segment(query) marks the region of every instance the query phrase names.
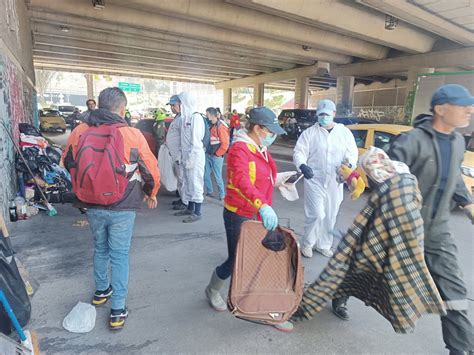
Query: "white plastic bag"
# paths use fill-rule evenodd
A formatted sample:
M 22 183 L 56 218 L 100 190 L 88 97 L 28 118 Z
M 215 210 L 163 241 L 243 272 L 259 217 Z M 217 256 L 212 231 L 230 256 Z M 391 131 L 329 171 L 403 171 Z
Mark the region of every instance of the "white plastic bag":
M 168 148 L 166 144 L 162 144 L 159 150 L 158 159 L 158 164 L 160 171 L 160 180 L 163 185 L 168 191 L 172 192 L 177 190 L 177 179 L 174 173 L 173 166 L 173 161 Z
M 96 315 L 96 311 L 95 307 L 90 304 L 78 302 L 74 307 L 64 319 L 62 324 L 64 328 L 70 332 L 75 333 L 86 333 L 92 331 L 95 326 Z
M 284 183 L 278 187 L 282 197 L 289 201 L 295 201 L 299 199 L 299 195 L 297 190 L 296 187 L 296 183 Z

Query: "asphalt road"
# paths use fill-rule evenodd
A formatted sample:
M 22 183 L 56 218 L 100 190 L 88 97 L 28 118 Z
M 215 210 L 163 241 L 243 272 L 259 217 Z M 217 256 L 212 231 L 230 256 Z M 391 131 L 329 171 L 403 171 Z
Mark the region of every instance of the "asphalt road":
M 226 246 L 222 215 L 222 203 L 212 199 L 206 199 L 203 209 L 204 219 L 193 224 L 183 224 L 180 217 L 175 217 L 170 208 L 175 195 L 161 190 L 159 198 L 159 207 L 155 210 L 142 210 L 138 211 L 131 253 L 130 287 L 128 301 L 130 316 L 124 330 L 114 333 L 107 329 L 108 307 L 98 308 L 95 330 L 87 334 L 71 334 L 61 327 L 62 320 L 78 301 L 89 302 L 94 290 L 92 274 L 92 238 L 88 227 L 73 226 L 83 218 L 78 211 L 68 206 L 57 206 L 59 214 L 54 217 L 39 215 L 27 221 L 18 222 L 12 226 L 12 242 L 20 257 L 31 273 L 42 284 L 32 300 L 33 312 L 30 327 L 38 333 L 42 351 L 47 354 L 155 354 L 159 353 L 298 354 L 444 354 L 439 317 L 426 315 L 418 322 L 415 334 L 397 335 L 388 322 L 375 311 L 355 299 L 350 299 L 349 304 L 352 320 L 348 322 L 337 319 L 326 307 L 311 321 L 297 323 L 293 334 L 283 334 L 270 327 L 258 325 L 235 319 L 229 312 L 218 313 L 210 309 L 203 293 L 212 269 L 226 259 Z M 453 214 L 451 226 L 459 247 L 459 261 L 473 300 L 473 229 L 463 214 L 457 212 Z M 297 234 L 303 232 L 303 184 L 299 183 L 300 201 L 286 202 L 276 191 L 274 205 L 283 225 L 289 220 Z M 356 201 L 346 200 L 342 206 L 336 228 L 346 229 L 363 205 L 367 195 Z M 313 281 L 329 259 L 316 254 L 312 259 L 304 259 L 306 281 Z M 291 153 L 290 149 L 283 147 L 277 161 L 280 171 L 293 169 L 292 164 L 282 158 Z M 64 139 L 63 134 L 54 138 Z M 471 320 L 473 312 L 471 300 Z

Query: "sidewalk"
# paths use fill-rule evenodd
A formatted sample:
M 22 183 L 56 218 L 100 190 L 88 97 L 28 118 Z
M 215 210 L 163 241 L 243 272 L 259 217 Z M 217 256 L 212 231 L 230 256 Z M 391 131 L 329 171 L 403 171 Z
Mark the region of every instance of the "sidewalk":
M 335 353 L 361 353 L 370 354 L 391 353 L 444 354 L 439 318 L 426 315 L 418 324 L 416 334 L 396 335 L 386 320 L 356 299 L 350 299 L 349 304 L 352 320 L 347 323 L 333 316 L 327 307 L 314 320 L 296 324 L 294 334 L 283 334 L 271 328 L 235 319 L 229 312 L 218 313 L 211 310 L 207 304 L 203 291 L 213 268 L 225 260 L 226 250 L 221 204 L 214 200 L 206 200 L 203 210 L 204 219 L 194 224 L 185 224 L 169 210 L 174 196 L 167 194 L 160 197 L 158 210 L 143 210 L 138 213 L 131 253 L 131 266 L 128 305 L 131 313 L 124 330 L 116 333 L 109 331 L 107 325 L 109 307 L 99 308 L 95 329 L 89 334 L 70 334 L 61 327 L 62 320 L 78 301 L 89 302 L 94 288 L 92 274 L 92 238 L 88 227 L 73 227 L 74 223 L 83 218 L 76 209 L 66 206 L 57 206 L 59 214 L 55 217 L 39 216 L 27 221 L 17 223 L 11 228 L 13 245 L 32 275 L 42 284 L 32 301 L 33 312 L 30 327 L 38 332 L 42 352 L 49 354 L 93 354 L 222 353 L 232 354 L 255 353 L 293 354 L 304 353 L 330 354 Z M 307 281 L 314 280 L 329 259 L 316 255 L 312 260 L 305 259 Z M 285 213 L 302 218 L 301 206 L 294 205 Z M 344 223 L 349 223 L 351 217 L 344 217 Z M 354 210 L 360 207 L 351 205 Z

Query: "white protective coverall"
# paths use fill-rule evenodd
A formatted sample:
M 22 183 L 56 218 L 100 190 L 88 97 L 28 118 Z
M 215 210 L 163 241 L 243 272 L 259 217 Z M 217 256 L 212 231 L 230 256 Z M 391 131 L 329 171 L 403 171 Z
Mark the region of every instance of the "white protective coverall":
M 305 179 L 304 190 L 304 199 L 305 219 L 304 234 L 301 247 L 314 247 L 327 250 L 332 247 L 333 239 L 332 233 L 334 228 L 338 212 L 343 199 L 343 185 L 338 183 L 336 179 L 337 175 L 336 169 L 346 160 L 355 168 L 358 160 L 358 150 L 353 136 L 350 130 L 341 124 L 336 123 L 330 133 L 317 123 L 311 127 L 305 130 L 299 138 L 294 149 L 293 161 L 298 169 L 303 164 L 308 165 L 313 171 L 314 175 L 313 179 Z
M 181 103 L 181 114 L 182 118 L 181 127 L 181 140 L 182 162 L 184 169 L 184 201 L 202 203 L 204 198 L 204 182 L 205 154 L 203 140 L 205 133 L 205 126 L 203 118 L 197 111 L 196 103 L 194 97 L 188 92 L 182 92 L 179 96 Z
M 173 170 L 175 175 L 177 179 L 177 183 L 178 191 L 180 198 L 184 204 L 188 203 L 184 196 L 184 168 L 182 162 L 181 137 L 182 118 L 181 114 L 177 114 L 173 120 L 170 124 L 166 137 L 166 144 L 169 150 L 171 156 L 173 160 Z

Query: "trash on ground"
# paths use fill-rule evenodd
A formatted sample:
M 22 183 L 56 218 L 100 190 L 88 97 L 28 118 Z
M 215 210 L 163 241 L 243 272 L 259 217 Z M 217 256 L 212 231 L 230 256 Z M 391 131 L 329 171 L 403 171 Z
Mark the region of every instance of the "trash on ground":
M 89 304 L 82 302 L 78 302 L 74 307 L 63 320 L 63 327 L 70 332 L 75 333 L 85 333 L 89 332 L 93 330 L 95 326 L 96 315 L 96 311 L 95 307 Z

